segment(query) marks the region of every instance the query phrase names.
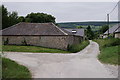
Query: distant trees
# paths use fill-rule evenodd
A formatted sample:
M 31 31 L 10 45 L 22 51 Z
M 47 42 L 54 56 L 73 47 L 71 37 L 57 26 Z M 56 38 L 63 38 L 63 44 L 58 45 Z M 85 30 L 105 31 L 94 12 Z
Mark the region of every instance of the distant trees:
M 89 25 L 86 29 L 86 35 L 89 40 L 95 39 L 94 38 L 94 33 Z
M 81 26 L 76 26 L 77 29 L 84 28 Z
M 38 23 L 46 23 L 50 22 L 55 23 L 55 17 L 51 15 L 43 13 L 31 13 L 24 17 L 25 16 L 18 16 L 18 13 L 14 11 L 12 12 L 8 12 L 6 6 L 5 8 L 3 4 L 1 7 L 0 5 L 0 10 L 2 10 L 2 29 L 9 27 L 20 22 L 25 22 Z
M 108 29 L 108 26 L 107 25 L 103 25 L 100 29 L 96 31 L 92 31 L 91 27 L 89 25 L 86 29 L 86 37 L 91 40 L 92 39 L 96 39 L 100 37 L 100 33 L 101 34 L 105 33 Z

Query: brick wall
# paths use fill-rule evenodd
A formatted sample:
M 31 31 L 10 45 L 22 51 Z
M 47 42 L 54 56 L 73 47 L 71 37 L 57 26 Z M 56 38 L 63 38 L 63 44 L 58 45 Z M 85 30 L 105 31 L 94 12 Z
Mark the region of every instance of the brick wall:
M 69 45 L 73 44 L 77 44 L 81 42 L 82 41 L 82 37 L 76 36 L 3 36 L 3 43 L 8 40 L 8 44 L 18 45 L 22 45 L 24 41 L 29 45 L 40 46 L 51 48 L 54 48 L 66 50 L 68 46 Z

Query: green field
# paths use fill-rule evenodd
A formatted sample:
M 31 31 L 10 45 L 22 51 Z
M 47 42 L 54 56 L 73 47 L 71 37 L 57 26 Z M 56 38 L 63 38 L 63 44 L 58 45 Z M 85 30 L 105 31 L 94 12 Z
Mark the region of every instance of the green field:
M 101 51 L 99 55 L 98 54 L 98 59 L 103 63 L 109 64 L 120 65 L 120 62 L 118 61 L 120 57 L 120 49 L 119 51 L 120 43 L 120 39 L 116 39 L 112 38 L 113 39 L 102 39 L 94 40 L 99 44 L 100 48 L 100 52 Z
M 8 80 L 6 79 L 13 80 L 23 80 L 21 79 L 28 80 L 32 80 L 30 78 L 32 77 L 30 72 L 27 68 L 23 66 L 18 64 L 15 62 L 11 60 L 6 58 L 2 58 L 2 76 L 3 80 Z M 12 79 L 13 78 L 15 79 Z
M 3 51 L 14 52 L 27 52 L 40 53 L 69 53 L 69 51 L 67 51 L 56 49 L 45 48 L 41 47 L 33 46 L 23 46 L 9 45 L 3 45 Z
M 97 26 L 102 26 L 107 24 L 107 22 L 105 21 L 90 21 L 86 22 L 69 22 L 57 23 L 60 27 L 65 28 L 73 28 L 77 26 L 86 26 L 90 25 Z M 110 21 L 110 25 L 114 25 L 115 24 L 120 23 L 120 22 L 114 21 Z

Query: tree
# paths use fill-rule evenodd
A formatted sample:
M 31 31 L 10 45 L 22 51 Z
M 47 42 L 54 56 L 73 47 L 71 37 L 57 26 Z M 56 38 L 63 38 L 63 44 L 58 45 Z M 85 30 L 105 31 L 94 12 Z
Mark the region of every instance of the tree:
M 18 23 L 19 22 L 18 19 L 18 13 L 14 11 L 11 13 L 9 13 L 8 17 L 9 23 L 8 21 L 9 26 L 11 26 Z
M 21 22 L 25 22 L 25 17 L 21 16 L 19 18 L 18 16 L 18 21 Z
M 0 7 L 0 9 L 2 12 L 2 29 L 9 27 L 20 22 L 25 22 L 38 23 L 46 23 L 50 22 L 55 23 L 55 17 L 54 16 L 43 13 L 31 13 L 29 14 L 25 17 L 21 16 L 19 17 L 17 12 L 13 11 L 14 12 L 9 12 L 6 10 L 8 9 L 3 6 L 5 5 L 0 6 L 3 8 L 1 9 Z
M 86 34 L 87 38 L 91 40 L 92 39 L 94 39 L 94 32 L 92 31 L 90 26 L 88 26 L 86 30 Z
M 2 28 L 4 28 L 8 27 L 9 23 L 8 25 L 8 13 L 7 8 L 4 7 L 4 5 L 2 5 Z
M 18 13 L 14 11 L 11 13 L 6 10 L 8 9 L 3 6 L 5 5 L 2 5 L 2 29 L 6 28 L 18 23 L 19 22 L 18 19 Z
M 101 35 L 102 34 L 106 32 L 108 29 L 109 28 L 108 25 L 105 25 L 103 26 L 102 27 L 100 30 Z
M 55 23 L 55 17 L 54 17 L 51 15 L 50 15 L 43 13 L 32 13 L 28 14 L 25 18 L 26 23 L 27 22 L 36 23 L 44 23 L 51 22 Z

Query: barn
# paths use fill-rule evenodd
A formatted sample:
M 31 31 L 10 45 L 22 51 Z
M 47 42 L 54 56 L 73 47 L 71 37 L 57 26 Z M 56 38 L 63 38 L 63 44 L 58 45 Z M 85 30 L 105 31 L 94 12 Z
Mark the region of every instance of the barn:
M 10 27 L 6 28 L 2 30 L 2 34 L 3 44 L 10 45 L 24 45 L 39 46 L 50 48 L 54 48 L 58 49 L 67 50 L 67 48 L 69 45 L 76 44 L 80 43 L 83 39 L 83 37 L 79 35 L 75 35 L 65 30 L 60 28 L 54 24 L 52 23 L 31 23 L 21 22 L 17 24 Z

